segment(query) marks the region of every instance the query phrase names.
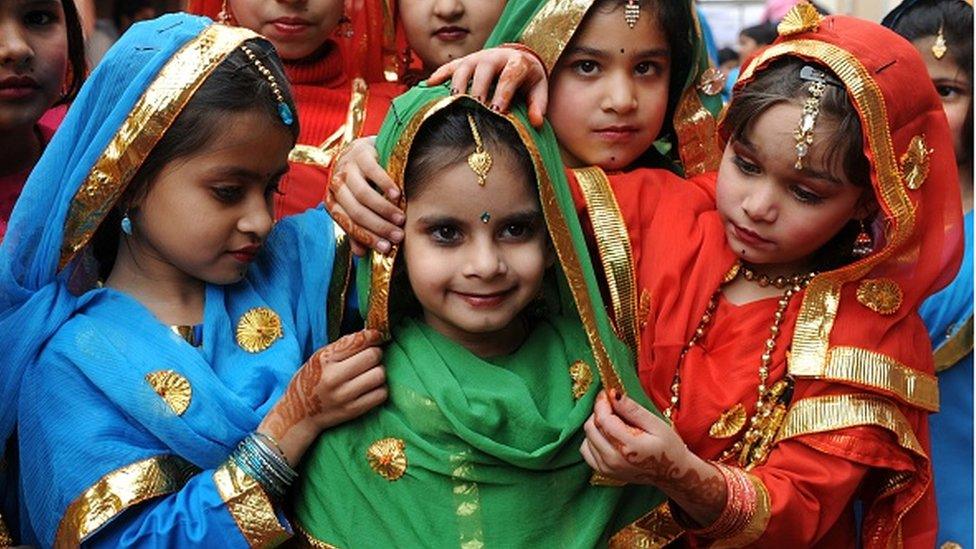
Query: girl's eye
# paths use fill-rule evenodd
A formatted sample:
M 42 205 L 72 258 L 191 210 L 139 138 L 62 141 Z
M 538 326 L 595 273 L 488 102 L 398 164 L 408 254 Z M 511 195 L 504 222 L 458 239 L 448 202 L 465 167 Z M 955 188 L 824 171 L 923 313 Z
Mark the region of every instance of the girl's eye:
M 634 73 L 641 76 L 652 75 L 658 72 L 656 67 L 654 63 L 648 61 L 637 64 L 634 69 Z
M 752 176 L 761 174 L 761 169 L 757 165 L 750 162 L 738 155 L 734 155 L 733 160 L 734 163 L 743 174 Z
M 519 223 L 511 223 L 504 226 L 501 231 L 500 236 L 502 239 L 515 240 L 525 240 L 532 236 L 533 233 L 532 228 L 529 224 Z
M 43 26 L 48 25 L 57 21 L 57 17 L 55 13 L 49 11 L 37 10 L 27 12 L 24 16 L 24 23 L 29 26 Z
M 821 196 L 802 187 L 793 185 L 791 191 L 799 202 L 807 204 L 818 204 L 824 200 Z
M 460 241 L 461 235 L 457 227 L 446 225 L 433 227 L 429 231 L 430 236 L 435 243 L 442 244 L 454 244 Z
M 573 63 L 571 66 L 576 73 L 582 75 L 592 75 L 596 73 L 599 67 L 598 62 L 591 60 L 581 60 Z
M 949 100 L 954 99 L 961 94 L 961 90 L 953 86 L 947 85 L 937 85 L 936 88 L 938 93 L 943 100 Z
M 212 191 L 214 195 L 219 201 L 230 204 L 239 201 L 243 195 L 243 187 L 226 185 L 227 186 L 221 186 L 213 187 Z

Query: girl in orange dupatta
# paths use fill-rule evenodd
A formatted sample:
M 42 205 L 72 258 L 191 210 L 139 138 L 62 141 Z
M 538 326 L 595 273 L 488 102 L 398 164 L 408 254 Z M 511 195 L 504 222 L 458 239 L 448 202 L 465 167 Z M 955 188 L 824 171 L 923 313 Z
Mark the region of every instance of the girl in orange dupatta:
M 593 218 L 597 229 L 623 222 L 629 234 L 638 288 L 630 292 L 632 324 L 638 326 L 641 379 L 652 400 L 672 418 L 670 427 L 620 395 L 598 401 L 582 452 L 598 472 L 630 482 L 655 484 L 668 491 L 673 501 L 633 525 L 632 535 L 673 539 L 685 527 L 684 543 L 694 546 L 854 546 L 857 534 L 850 502 L 862 499 L 866 508 L 860 534 L 864 547 L 933 547 L 936 530 L 927 423 L 928 413 L 938 409 L 938 392 L 927 334 L 916 310 L 924 298 L 950 281 L 959 263 L 962 239 L 960 205 L 952 141 L 938 97 L 913 46 L 890 31 L 866 21 L 840 16 L 821 19 L 809 5 L 800 5 L 779 27 L 780 39 L 747 62 L 719 131 L 727 146 L 718 172 L 687 181 L 649 169 L 611 180 L 621 216 L 615 220 Z M 610 293 L 627 297 L 627 288 L 617 285 Z

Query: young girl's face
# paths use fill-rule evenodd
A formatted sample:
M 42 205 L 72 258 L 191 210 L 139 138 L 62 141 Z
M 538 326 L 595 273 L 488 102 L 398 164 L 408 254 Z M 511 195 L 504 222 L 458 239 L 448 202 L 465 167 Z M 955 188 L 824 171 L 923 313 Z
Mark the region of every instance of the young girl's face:
M 756 118 L 741 140 L 731 140 L 727 146 L 719 169 L 717 188 L 717 207 L 725 228 L 727 240 L 732 250 L 744 261 L 778 267 L 784 272 L 800 272 L 810 269 L 809 257 L 838 233 L 851 219 L 863 217 L 862 195 L 871 189 L 858 187 L 847 180 L 838 160 L 830 164 L 824 156 L 825 144 L 834 137 L 832 121 L 821 115 L 814 129 L 814 144 L 805 158 L 803 170 L 795 169 L 796 155 L 793 133 L 801 117 L 802 106 L 782 103 L 769 108 Z
M 928 73 L 940 96 L 953 135 L 956 158 L 963 158 L 967 156 L 963 150 L 963 128 L 967 114 L 973 103 L 972 85 L 964 71 L 960 69 L 950 53 L 945 55 L 940 59 L 936 59 L 932 53 L 932 47 L 935 42 L 935 37 L 930 36 L 915 40 L 913 43 L 920 53 L 926 65 Z
M 631 164 L 652 145 L 662 127 L 667 109 L 670 74 L 670 57 L 667 39 L 656 18 L 645 9 L 634 28 L 630 29 L 625 21 L 622 7 L 610 12 L 597 10 L 587 16 L 573 40 L 563 53 L 552 73 L 548 116 L 560 144 L 564 162 L 570 167 L 597 166 L 609 170 L 623 169 Z
M 66 73 L 68 58 L 67 32 L 64 13 L 60 0 L 0 0 L 0 129 L 6 130 L 33 126 L 37 121 L 59 98 Z
M 228 0 L 229 7 L 238 24 L 261 34 L 271 41 L 281 58 L 287 60 L 298 60 L 313 54 L 324 44 L 336 27 L 343 12 L 343 0 Z
M 247 111 L 225 114 L 221 131 L 203 149 L 189 157 L 179 158 L 167 164 L 150 184 L 146 196 L 131 207 L 129 213 L 135 233 L 128 240 L 138 263 L 152 275 L 159 277 L 186 277 L 216 284 L 228 284 L 240 280 L 257 254 L 273 224 L 273 196 L 279 179 L 287 170 L 287 155 L 292 146 L 292 137 L 279 122 L 273 120 L 264 112 Z
M 481 49 L 498 20 L 506 4 L 506 0 L 399 0 L 399 12 L 410 48 L 421 58 L 426 70 L 432 71 L 445 63 Z
M 516 317 L 539 293 L 545 269 L 554 259 L 548 248 L 548 235 L 538 199 L 532 191 L 533 186 L 509 154 L 492 151 L 493 163 L 484 187 L 479 185 L 477 177 L 465 161 L 452 164 L 429 177 L 418 195 L 408 200 L 403 252 L 410 284 L 424 312 L 424 321 L 448 338 L 458 342 L 503 336 L 520 325 Z

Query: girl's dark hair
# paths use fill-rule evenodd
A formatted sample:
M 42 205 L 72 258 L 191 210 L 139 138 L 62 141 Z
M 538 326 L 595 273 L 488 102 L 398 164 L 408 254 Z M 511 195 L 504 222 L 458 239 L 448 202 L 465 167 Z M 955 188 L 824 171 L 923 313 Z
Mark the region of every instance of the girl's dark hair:
M 736 92 L 726 111 L 722 128 L 723 136 L 731 141 L 746 139 L 752 125 L 761 114 L 775 105 L 784 103 L 801 104 L 809 95 L 808 88 L 811 83 L 800 78 L 800 70 L 808 64 L 830 75 L 836 83 L 841 81 L 830 70 L 799 58 L 786 57 L 775 61 L 758 73 L 753 80 Z M 847 181 L 871 194 L 870 162 L 863 152 L 863 133 L 858 113 L 847 96 L 846 89 L 833 85 L 827 85 L 821 100 L 819 121 L 829 120 L 835 123 L 832 136 L 819 138 L 818 147 L 824 147 L 824 160 L 827 166 L 839 165 Z M 860 230 L 859 224 L 852 221 L 814 255 L 814 267 L 823 272 L 848 263 L 855 259 L 851 252 L 854 239 Z
M 670 78 L 668 88 L 669 93 L 665 118 L 657 139 L 676 144 L 677 139 L 673 123 L 673 117 L 678 103 L 684 90 L 686 82 L 691 74 L 695 57 L 695 37 L 696 21 L 690 3 L 684 0 L 638 0 L 643 14 L 648 13 L 655 17 L 666 38 L 670 54 Z M 636 160 L 635 164 L 658 167 L 671 167 L 673 163 L 664 157 L 652 146 Z M 626 5 L 626 0 L 596 0 L 591 9 L 606 12 L 616 11 Z
M 762 46 L 770 44 L 777 38 L 778 34 L 776 26 L 768 22 L 744 28 L 740 32 L 740 34 L 752 39 L 760 46 Z
M 965 74 L 972 93 L 973 85 L 973 7 L 961 0 L 948 0 L 926 1 L 922 0 L 915 3 L 901 11 L 894 11 L 882 23 L 910 41 L 931 36 L 936 36 L 941 28 L 948 47 L 948 54 L 954 62 Z M 962 130 L 963 157 L 957 159 L 958 163 L 966 165 L 972 170 L 973 158 L 973 109 L 972 94 L 970 93 L 970 103 Z
M 78 12 L 73 0 L 61 0 L 65 19 L 65 24 L 67 35 L 69 68 L 68 81 L 65 86 L 63 94 L 55 105 L 70 103 L 78 93 L 87 74 L 87 66 L 83 35 Z
M 148 155 L 128 184 L 121 198 L 100 225 L 93 238 L 93 252 L 99 264 L 99 278 L 104 279 L 111 272 L 120 240 L 119 231 L 122 216 L 128 205 L 147 195 L 151 184 L 166 165 L 173 161 L 190 155 L 204 148 L 209 141 L 217 136 L 226 114 L 244 112 L 256 109 L 267 114 L 269 124 L 284 124 L 279 114 L 278 103 L 268 78 L 260 73 L 255 63 L 250 60 L 242 49 L 238 48 L 219 64 L 201 85 Z M 293 114 L 297 113 L 281 62 L 270 43 L 262 39 L 252 39 L 243 42 L 271 73 Z M 297 139 L 299 132 L 297 116 L 293 116 L 293 123 L 287 127 L 293 141 Z
M 436 113 L 421 126 L 413 140 L 404 174 L 404 193 L 408 201 L 418 196 L 425 190 L 426 184 L 432 175 L 445 168 L 466 160 L 475 149 L 475 143 L 468 119 L 469 113 L 474 120 L 484 146 L 493 157 L 506 156 L 515 161 L 519 170 L 526 175 L 526 179 L 534 188 L 535 174 L 533 162 L 519 135 L 511 123 L 480 108 L 471 108 L 459 101 Z

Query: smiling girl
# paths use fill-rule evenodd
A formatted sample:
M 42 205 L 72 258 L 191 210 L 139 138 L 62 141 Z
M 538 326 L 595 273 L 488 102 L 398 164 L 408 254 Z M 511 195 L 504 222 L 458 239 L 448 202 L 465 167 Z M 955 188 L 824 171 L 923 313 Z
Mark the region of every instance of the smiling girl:
M 375 254 L 359 270 L 367 326 L 391 335 L 384 353 L 391 399 L 377 411 L 321 437 L 309 457 L 295 506 L 299 525 L 313 546 L 371 547 L 468 546 L 511 547 L 591 547 L 607 543 L 608 538 L 658 500 L 654 490 L 591 485 L 591 471 L 578 452 L 584 422 L 601 386 L 624 387 L 641 394 L 629 352 L 611 331 L 575 216 L 551 130 L 531 131 L 521 110 L 511 117 L 493 113 L 469 96 L 449 97 L 447 87 L 420 87 L 398 99 L 379 137 L 379 149 L 406 198 L 405 243 L 389 257 Z
M 333 318 L 326 311 L 335 251 L 331 220 L 319 209 L 273 225 L 273 199 L 298 133 L 292 100 L 272 45 L 252 32 L 188 15 L 171 15 L 133 26 L 109 52 L 87 81 L 25 187 L 0 250 L 0 330 L 21 333 L 4 347 L 2 437 L 6 442 L 16 426 L 21 506 L 20 540 L 37 546 L 246 546 L 278 544 L 291 534 L 280 502 L 308 445 L 318 433 L 375 406 L 385 398 L 384 377 L 375 332 L 359 332 L 325 347 Z
M 30 172 L 54 132 L 54 126 L 40 121 L 43 115 L 53 106 L 70 102 L 79 89 L 86 72 L 82 34 L 77 12 L 72 1 L 4 0 L 0 4 L 0 152 L 0 241 L 4 237 L 10 213 Z

